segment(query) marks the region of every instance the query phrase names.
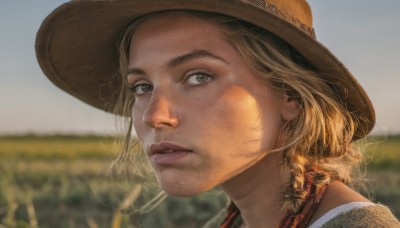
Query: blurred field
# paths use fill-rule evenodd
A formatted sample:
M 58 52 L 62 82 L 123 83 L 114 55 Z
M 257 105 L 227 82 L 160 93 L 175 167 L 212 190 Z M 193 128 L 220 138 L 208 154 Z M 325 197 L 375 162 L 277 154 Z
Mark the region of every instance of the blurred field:
M 226 204 L 226 198 L 217 190 L 189 199 L 167 197 L 165 201 L 149 213 L 143 214 L 137 213 L 134 208 L 138 208 L 154 197 L 156 193 L 151 194 L 154 187 L 142 188 L 131 180 L 112 178 L 106 172 L 114 156 L 115 147 L 120 146 L 111 138 L 104 138 L 92 136 L 51 136 L 46 137 L 28 136 L 16 137 L 0 137 L 0 224 L 6 227 L 130 227 L 201 227 L 218 213 Z M 366 153 L 366 160 L 368 164 L 368 171 L 366 177 L 369 181 L 363 193 L 371 196 L 375 202 L 380 202 L 389 206 L 400 218 L 400 136 L 369 138 Z M 131 201 L 137 206 L 131 208 Z

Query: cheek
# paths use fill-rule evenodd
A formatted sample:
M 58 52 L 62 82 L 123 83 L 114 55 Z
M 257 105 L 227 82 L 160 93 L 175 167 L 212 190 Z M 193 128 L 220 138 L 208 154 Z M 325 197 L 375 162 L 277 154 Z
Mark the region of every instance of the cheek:
M 237 65 L 242 67 L 235 68 L 236 72 L 232 77 L 233 83 L 226 88 L 221 96 L 217 98 L 213 108 L 218 112 L 216 116 L 220 119 L 225 128 L 225 135 L 229 135 L 233 140 L 233 145 L 240 148 L 244 151 L 257 153 L 267 145 L 273 143 L 276 131 L 279 127 L 281 118 L 278 109 L 274 103 L 273 92 L 262 82 L 255 77 L 252 72 L 248 72 L 243 62 L 239 61 Z
M 263 150 L 270 149 L 275 140 L 276 131 L 279 127 L 279 115 L 272 110 L 276 109 L 272 105 L 268 104 L 269 100 L 261 100 L 244 89 L 240 87 L 233 87 L 224 92 L 220 97 L 218 97 L 210 108 L 210 117 L 204 118 L 215 120 L 209 123 L 209 127 L 207 131 L 213 136 L 214 140 L 210 138 L 210 141 L 221 145 L 229 150 L 245 152 L 246 157 L 251 153 L 257 153 Z
M 143 120 L 143 113 L 145 109 L 144 105 L 140 102 L 136 102 L 133 106 L 132 112 L 132 116 L 133 126 L 137 135 L 137 136 L 142 143 L 144 141 L 142 141 L 145 137 L 146 133 L 146 129 L 145 124 Z

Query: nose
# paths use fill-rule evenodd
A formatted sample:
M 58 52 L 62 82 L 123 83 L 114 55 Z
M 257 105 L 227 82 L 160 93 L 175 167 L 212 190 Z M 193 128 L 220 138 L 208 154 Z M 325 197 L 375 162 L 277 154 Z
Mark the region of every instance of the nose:
M 166 96 L 162 96 L 157 94 L 153 91 L 152 97 L 146 111 L 145 112 L 143 117 L 144 123 L 151 127 L 155 129 L 164 129 L 175 128 L 179 125 L 179 121 L 177 115 L 173 112 L 172 107 L 171 101 Z

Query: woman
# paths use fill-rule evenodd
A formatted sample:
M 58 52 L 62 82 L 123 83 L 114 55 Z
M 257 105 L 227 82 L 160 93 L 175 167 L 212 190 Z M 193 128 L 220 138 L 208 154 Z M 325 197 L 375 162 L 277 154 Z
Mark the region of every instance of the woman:
M 396 227 L 400 224 L 387 207 L 373 203 L 349 187 L 352 182 L 351 170 L 361 162 L 362 155 L 352 142 L 363 137 L 371 131 L 375 120 L 373 108 L 367 95 L 355 79 L 339 61 L 314 38 L 310 8 L 305 1 L 217 1 L 213 0 L 197 1 L 182 0 L 162 1 L 148 1 L 95 2 L 73 1 L 58 8 L 46 19 L 38 33 L 36 47 L 39 62 L 47 77 L 62 89 L 88 104 L 130 119 L 161 187 L 167 194 L 178 196 L 193 196 L 219 185 L 231 201 L 227 215 L 220 227 L 376 227 Z M 120 158 L 130 153 L 127 145 Z M 126 144 L 129 145 L 129 131 Z M 114 45 L 119 42 L 119 50 Z

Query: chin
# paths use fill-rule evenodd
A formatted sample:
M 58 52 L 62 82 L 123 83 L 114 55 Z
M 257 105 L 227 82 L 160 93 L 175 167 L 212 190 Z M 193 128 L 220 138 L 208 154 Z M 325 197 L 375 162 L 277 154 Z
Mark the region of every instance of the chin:
M 160 184 L 161 189 L 169 195 L 177 197 L 191 197 L 205 192 L 211 189 L 213 187 L 208 187 L 200 185 L 199 184 L 201 183 L 193 183 L 192 181 L 188 182 L 182 181 L 175 181 L 171 182 L 165 181 L 159 181 L 159 186 Z
M 202 189 L 194 188 L 191 186 L 171 186 L 167 184 L 160 184 L 162 190 L 168 194 L 169 195 L 177 197 L 190 197 L 195 196 L 202 193 L 207 191 L 208 189 L 206 190 Z

